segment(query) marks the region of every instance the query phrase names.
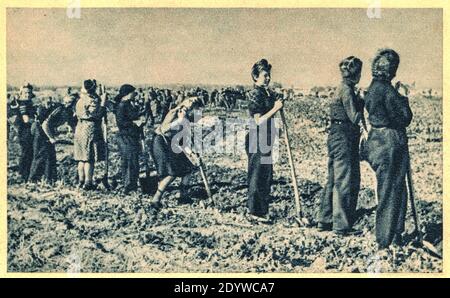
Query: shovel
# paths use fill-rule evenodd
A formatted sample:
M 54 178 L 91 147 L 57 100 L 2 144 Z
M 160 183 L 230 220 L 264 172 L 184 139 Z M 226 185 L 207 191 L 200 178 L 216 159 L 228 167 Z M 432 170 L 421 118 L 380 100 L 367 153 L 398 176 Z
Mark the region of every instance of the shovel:
M 103 129 L 103 133 L 105 145 L 105 172 L 101 182 L 104 186 L 106 190 L 110 190 L 112 188 L 111 187 L 108 180 L 109 180 L 109 159 L 108 138 L 108 131 L 107 127 L 108 123 L 107 116 L 107 112 L 105 112 L 105 116 L 103 118 L 103 124 L 102 122 Z M 106 94 L 105 87 L 105 86 L 100 84 L 99 86 L 100 92 L 99 96 L 100 95 Z
M 144 194 L 153 195 L 155 194 L 157 189 L 159 180 L 157 175 L 150 175 L 150 170 L 149 165 L 148 156 L 145 149 L 146 149 L 144 138 L 142 136 L 141 141 L 142 151 L 145 156 L 145 176 L 139 178 L 139 182 L 141 189 Z
M 410 158 L 409 151 L 408 149 L 407 156 L 408 160 L 406 180 L 407 184 L 408 192 L 408 196 L 410 201 L 412 214 L 415 226 L 415 231 L 417 234 L 417 240 L 420 245 L 427 251 L 433 255 L 437 257 L 442 258 L 442 256 L 440 252 L 434 245 L 427 241 L 423 239 L 422 231 L 420 229 L 420 220 L 418 216 L 416 207 L 415 202 L 415 194 L 412 177 L 411 163 Z
M 204 168 L 203 166 L 203 162 L 201 158 L 199 156 L 199 168 L 202 178 L 202 179 L 204 183 L 206 192 L 207 192 L 208 198 L 212 200 L 212 195 L 207 178 L 205 174 Z
M 212 194 L 209 185 L 204 169 L 204 164 L 200 156 L 197 156 L 198 161 L 198 165 L 197 165 L 200 171 L 200 172 L 205 188 L 208 197 L 212 202 Z M 187 149 L 182 148 L 183 151 L 190 162 L 194 165 L 196 165 L 196 162 L 186 150 Z
M 280 114 L 283 124 L 283 128 L 284 136 L 287 148 L 292 183 L 294 190 L 295 199 L 296 215 L 295 219 L 297 223 L 301 226 L 307 226 L 311 224 L 308 219 L 302 216 L 300 201 L 300 197 L 298 187 L 296 175 L 291 149 L 290 141 L 289 137 L 287 124 L 283 108 L 281 109 Z

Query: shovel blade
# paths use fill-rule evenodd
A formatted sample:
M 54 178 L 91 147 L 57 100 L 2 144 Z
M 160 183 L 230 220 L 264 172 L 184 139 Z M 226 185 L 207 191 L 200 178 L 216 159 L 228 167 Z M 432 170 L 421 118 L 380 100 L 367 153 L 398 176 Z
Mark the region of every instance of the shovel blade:
M 303 217 L 295 217 L 295 220 L 300 227 L 306 227 L 310 226 L 310 223 L 308 219 Z
M 425 250 L 426 250 L 431 254 L 441 259 L 442 259 L 442 254 L 440 252 L 434 245 L 427 241 L 422 241 L 422 244 Z

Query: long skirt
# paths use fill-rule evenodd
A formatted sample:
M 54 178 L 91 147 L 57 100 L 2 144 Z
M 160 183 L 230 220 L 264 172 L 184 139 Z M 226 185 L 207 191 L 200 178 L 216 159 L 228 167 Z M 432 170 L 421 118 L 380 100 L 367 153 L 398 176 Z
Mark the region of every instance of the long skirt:
M 407 199 L 406 176 L 408 167 L 409 157 L 406 131 L 386 128 L 373 128 L 369 134 L 367 145 L 369 162 L 372 168 L 376 173 L 377 181 L 378 203 L 376 214 L 376 238 L 380 248 L 386 248 L 391 244 L 395 236 L 403 234 L 405 227 L 405 220 L 407 208 Z
M 31 165 L 29 180 L 35 182 L 40 180 L 43 178 L 50 183 L 54 182 L 57 178 L 57 164 L 55 146 L 54 144 L 51 144 L 47 136 L 44 132 L 41 126 L 38 122 L 34 122 L 32 131 L 33 133 L 33 157 Z
M 152 157 L 154 161 L 156 168 L 158 174 L 160 178 L 164 178 L 168 176 L 177 177 L 183 177 L 191 173 L 194 169 L 193 165 L 186 156 L 183 152 L 177 153 L 174 152 L 171 147 L 171 142 L 170 138 L 163 137 L 162 135 L 156 134 L 153 140 L 152 145 Z
M 84 121 L 82 120 L 77 123 L 75 130 L 74 139 L 74 160 L 79 161 L 88 162 L 92 163 L 96 161 L 101 161 L 105 160 L 106 156 L 106 146 L 104 141 L 100 123 L 91 121 Z
M 359 145 L 359 127 L 351 124 L 344 123 L 342 124 L 332 124 L 328 138 L 328 180 L 321 201 L 318 221 L 323 224 L 332 225 L 334 231 L 345 231 L 350 229 L 354 223 L 357 203 L 360 186 L 360 168 L 359 153 L 358 149 Z

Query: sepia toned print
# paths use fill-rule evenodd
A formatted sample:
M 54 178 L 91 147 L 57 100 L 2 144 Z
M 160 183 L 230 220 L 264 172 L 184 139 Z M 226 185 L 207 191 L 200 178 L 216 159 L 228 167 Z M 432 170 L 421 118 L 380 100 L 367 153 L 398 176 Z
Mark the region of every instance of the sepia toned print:
M 443 9 L 407 9 L 241 8 L 68 8 L 7 8 L 6 32 L 7 64 L 7 130 L 7 268 L 7 272 L 110 273 L 441 273 L 443 268 Z

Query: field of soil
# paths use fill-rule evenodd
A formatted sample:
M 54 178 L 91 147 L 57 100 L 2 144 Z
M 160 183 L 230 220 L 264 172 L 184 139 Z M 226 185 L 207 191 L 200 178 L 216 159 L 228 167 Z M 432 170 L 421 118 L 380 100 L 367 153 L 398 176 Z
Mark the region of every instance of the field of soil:
M 275 173 L 268 224 L 253 224 L 246 219 L 246 175 L 247 159 L 244 151 L 229 153 L 205 153 L 203 157 L 213 194 L 212 201 L 206 198 L 200 174 L 196 173 L 191 177 L 190 202 L 177 202 L 175 184 L 165 196 L 163 209 L 157 213 L 149 207 L 150 197 L 137 192 L 125 196 L 117 191 L 106 191 L 100 187 L 97 191 L 81 191 L 76 188 L 76 165 L 72 158 L 72 145 L 57 145 L 59 182 L 53 186 L 42 184 L 22 183 L 16 170 L 19 149 L 15 132 L 11 131 L 8 147 L 8 272 L 158 272 L 342 272 L 442 272 L 442 260 L 427 251 L 410 243 L 381 256 L 377 255 L 374 233 L 376 202 L 374 191 L 374 175 L 367 163 L 362 163 L 362 182 L 358 205 L 358 219 L 355 227 L 363 232 L 361 236 L 339 237 L 330 232 L 320 232 L 314 227 L 299 227 L 294 219 L 294 199 L 284 141 L 280 145 L 280 157 L 274 167 Z M 442 250 L 442 175 L 443 171 L 442 148 L 442 98 L 429 99 L 415 97 L 410 100 L 415 117 L 409 130 L 413 172 L 418 210 L 425 239 Z M 286 109 L 301 197 L 301 205 L 306 217 L 314 224 L 318 211 L 320 197 L 327 178 L 326 137 L 327 118 L 325 100 L 309 99 L 288 103 Z M 117 173 L 119 161 L 113 126 L 110 141 L 111 174 Z M 205 110 L 204 117 L 245 117 L 246 111 L 226 112 L 215 110 Z M 410 240 L 414 228 L 409 208 L 405 239 Z M 65 131 L 60 137 L 68 140 L 72 137 Z M 103 164 L 96 170 L 99 178 L 103 172 Z

